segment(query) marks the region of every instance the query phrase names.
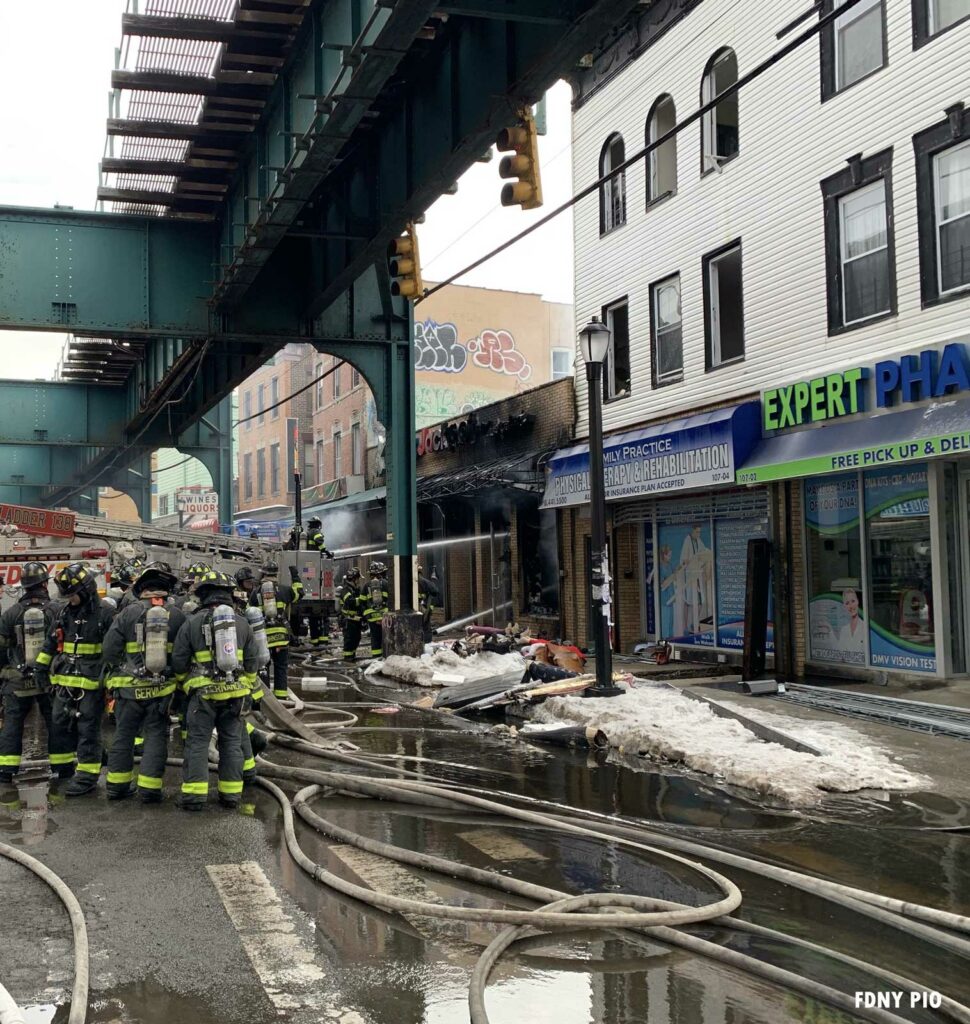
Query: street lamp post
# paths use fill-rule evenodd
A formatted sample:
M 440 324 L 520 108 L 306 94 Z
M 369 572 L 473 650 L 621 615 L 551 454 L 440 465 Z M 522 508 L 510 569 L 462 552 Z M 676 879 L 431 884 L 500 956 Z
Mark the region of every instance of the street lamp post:
M 605 489 L 602 426 L 602 367 L 608 351 L 611 331 L 603 322 L 593 319 L 580 333 L 580 347 L 585 362 L 588 386 L 590 508 L 591 524 L 591 634 L 595 649 L 596 684 L 585 691 L 586 696 L 602 697 L 619 695 L 625 691 L 613 685 L 609 619 L 610 615 L 610 580 L 605 523 Z

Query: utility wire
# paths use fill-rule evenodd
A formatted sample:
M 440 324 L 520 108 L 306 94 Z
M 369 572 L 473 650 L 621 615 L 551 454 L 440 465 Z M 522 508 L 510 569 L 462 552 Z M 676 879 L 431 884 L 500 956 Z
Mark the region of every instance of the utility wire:
M 281 406 L 310 389 L 316 384 L 322 381 L 346 364 L 346 360 L 340 360 L 319 376 L 311 381 L 303 387 L 270 406 L 256 412 L 249 416 L 241 418 L 235 421 L 233 426 L 237 426 L 241 424 L 249 421 L 259 416 L 263 416 L 267 413 Z
M 845 0 L 845 2 L 820 18 L 816 23 L 776 51 L 765 60 L 740 77 L 711 100 L 701 106 L 653 142 L 648 144 L 605 174 L 598 178 L 548 214 L 442 282 L 425 291 L 423 295 L 415 300 L 416 305 L 481 266 L 571 208 L 590 195 L 597 192 L 606 184 L 702 118 L 706 114 L 716 109 L 719 104 L 765 73 L 844 14 L 859 4 L 863 0 Z

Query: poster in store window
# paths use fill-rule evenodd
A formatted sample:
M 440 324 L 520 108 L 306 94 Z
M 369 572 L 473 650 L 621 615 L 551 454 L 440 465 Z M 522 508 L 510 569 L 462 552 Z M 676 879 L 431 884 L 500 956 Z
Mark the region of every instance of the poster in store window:
M 745 603 L 747 588 L 747 549 L 749 540 L 767 537 L 767 524 L 763 519 L 718 519 L 715 524 L 716 581 L 718 625 L 717 646 L 740 651 L 744 645 Z M 772 597 L 769 586 L 768 621 L 766 651 L 771 654 L 774 650 Z
M 904 671 L 935 672 L 937 667 L 932 596 L 932 564 L 930 530 L 930 509 L 927 470 L 923 465 L 897 471 L 883 470 L 866 472 L 864 480 L 866 517 L 869 542 L 870 578 L 870 656 L 873 667 Z
M 806 480 L 804 492 L 809 582 L 809 657 L 814 661 L 862 666 L 866 665 L 866 621 L 862 600 L 859 480 L 856 473 Z
M 653 583 L 655 571 L 654 536 L 652 523 L 645 523 L 644 528 L 644 563 L 645 577 L 647 582 L 645 607 L 646 615 L 646 636 L 652 639 L 656 638 L 656 620 Z
M 659 524 L 657 562 L 660 589 L 661 635 L 670 642 L 682 645 L 715 646 L 714 607 L 714 571 L 710 519 L 704 518 L 697 521 L 680 524 Z

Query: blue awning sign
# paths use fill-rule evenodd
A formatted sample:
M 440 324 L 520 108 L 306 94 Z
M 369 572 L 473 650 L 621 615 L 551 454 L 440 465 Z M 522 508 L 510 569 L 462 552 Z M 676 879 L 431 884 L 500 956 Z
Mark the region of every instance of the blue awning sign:
M 608 502 L 632 497 L 717 486 L 733 485 L 736 471 L 760 437 L 760 402 L 749 403 L 657 424 L 606 438 L 604 445 L 604 475 Z M 587 504 L 589 500 L 589 445 L 584 444 L 557 452 L 550 461 L 542 508 L 559 508 Z

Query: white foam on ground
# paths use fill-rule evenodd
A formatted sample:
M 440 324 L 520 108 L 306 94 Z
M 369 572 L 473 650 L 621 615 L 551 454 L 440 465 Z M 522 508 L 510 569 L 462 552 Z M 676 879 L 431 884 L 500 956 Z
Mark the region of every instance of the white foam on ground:
M 825 792 L 854 792 L 864 789 L 908 791 L 930 788 L 931 780 L 907 769 L 860 731 L 840 724 L 810 721 L 745 708 L 743 713 L 826 752 L 821 757 L 795 752 L 781 745 L 760 740 L 739 723 L 716 717 L 711 710 L 671 689 L 641 684 L 621 696 L 612 698 L 550 697 L 536 712 L 537 721 L 596 726 L 607 735 L 610 746 L 628 754 L 674 762 L 732 785 L 752 790 L 771 803 L 794 807 L 815 805 Z
M 365 670 L 366 676 L 379 675 L 395 679 L 401 682 L 425 686 L 449 685 L 518 672 L 524 673 L 527 662 L 517 653 L 499 654 L 492 652 L 479 652 L 463 658 L 448 648 L 441 648 L 430 654 L 425 653 L 420 658 L 392 655 L 385 659 L 372 662 Z M 458 678 L 451 682 L 436 681 L 434 677 L 436 673 Z

